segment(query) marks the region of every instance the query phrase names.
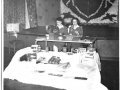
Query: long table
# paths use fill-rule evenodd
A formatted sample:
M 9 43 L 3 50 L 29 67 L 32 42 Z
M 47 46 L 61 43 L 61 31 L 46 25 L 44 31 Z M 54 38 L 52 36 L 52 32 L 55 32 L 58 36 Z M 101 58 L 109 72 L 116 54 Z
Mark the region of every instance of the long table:
M 81 54 L 79 54 L 67 55 L 66 53 L 58 52 L 43 52 L 37 53 L 39 57 L 46 57 L 46 60 L 49 60 L 50 57 L 54 55 L 60 57 L 61 59 L 61 63 L 68 61 L 69 61 L 71 66 L 70 67 L 66 69 L 62 69 L 59 67 L 55 65 L 51 64 L 45 64 L 39 63 L 41 64 L 37 64 L 34 62 L 24 61 L 20 61 L 20 57 L 28 53 L 32 53 L 32 51 L 30 47 L 28 47 L 23 49 L 22 49 L 16 52 L 16 54 L 15 54 L 7 68 L 5 70 L 3 74 L 4 76 L 4 78 L 6 78 L 14 80 L 19 80 L 17 81 L 29 84 L 38 85 L 49 86 L 62 89 L 69 90 L 109 90 L 102 84 L 101 83 L 99 79 L 100 79 L 100 73 L 97 66 L 97 63 L 95 63 L 96 67 L 96 69 L 95 70 L 91 72 L 90 77 L 91 78 L 91 75 L 93 75 L 93 79 L 82 80 L 80 79 L 76 79 L 72 77 L 75 76 L 86 76 L 85 70 L 81 69 L 77 66 L 79 62 L 80 58 L 79 58 Z M 52 76 L 47 73 L 58 73 L 62 71 L 60 70 L 65 70 L 63 77 L 53 76 Z M 45 71 L 44 73 L 36 72 L 37 71 L 43 70 Z M 94 61 L 96 62 L 96 59 L 98 58 L 95 58 L 97 53 L 95 53 Z M 75 60 L 72 59 L 74 58 Z M 66 59 L 67 58 L 69 59 Z
M 79 37 L 75 39 L 70 40 L 66 39 L 65 38 L 61 40 L 57 38 L 54 38 L 50 39 L 52 38 L 42 37 L 38 37 L 37 39 L 36 37 L 35 44 L 36 46 L 37 44 L 37 43 L 41 41 L 45 41 L 45 46 L 47 46 L 47 42 L 52 42 L 50 41 L 55 42 L 62 42 L 69 43 L 69 42 L 73 43 L 77 43 L 90 44 L 94 44 L 97 38 L 92 38 L 88 37 L 90 38 L 83 37 Z M 81 40 L 81 38 L 82 38 L 82 39 Z

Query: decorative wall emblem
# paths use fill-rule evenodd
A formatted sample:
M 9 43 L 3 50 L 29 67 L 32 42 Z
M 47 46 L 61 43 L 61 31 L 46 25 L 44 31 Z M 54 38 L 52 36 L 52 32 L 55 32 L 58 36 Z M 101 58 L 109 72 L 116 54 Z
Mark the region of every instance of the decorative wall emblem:
M 93 19 L 99 18 L 99 20 L 104 20 L 106 19 L 102 19 L 101 15 L 102 16 L 104 17 L 107 16 L 109 15 L 106 15 L 108 12 L 110 17 L 111 14 L 114 15 L 115 18 L 117 15 L 116 11 L 117 13 L 118 9 L 117 11 L 118 7 L 117 3 L 118 5 L 118 0 L 61 0 L 61 11 L 62 13 L 66 13 L 71 12 L 71 14 L 74 14 L 72 15 L 79 17 L 82 21 L 82 19 L 86 21 L 87 22 L 91 21 Z M 107 20 L 113 22 L 117 20 L 115 20 L 108 18 L 106 18 L 110 20 Z M 112 9 L 110 8 L 115 8 L 117 9 L 113 12 L 112 10 L 112 14 L 111 11 Z M 63 8 L 64 6 L 64 10 Z

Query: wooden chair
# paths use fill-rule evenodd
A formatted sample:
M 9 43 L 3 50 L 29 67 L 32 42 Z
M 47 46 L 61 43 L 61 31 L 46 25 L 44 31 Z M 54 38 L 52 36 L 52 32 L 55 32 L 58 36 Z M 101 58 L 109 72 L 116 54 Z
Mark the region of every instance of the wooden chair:
M 17 48 L 17 47 L 19 44 L 23 45 L 24 48 L 24 42 L 22 40 L 18 40 L 17 37 L 17 33 L 16 33 L 12 31 L 11 32 L 7 32 L 9 40 L 9 55 L 11 51 L 11 47 L 13 47 L 14 54 L 16 52 Z
M 19 32 L 19 25 L 21 24 L 17 23 L 9 23 L 5 26 L 7 26 L 6 29 L 7 27 L 7 32 L 9 40 L 9 55 L 10 53 L 12 45 L 13 47 L 14 53 L 15 53 L 17 45 L 22 44 L 24 48 L 24 44 L 22 40 L 19 40 L 17 39 L 18 35 L 17 33 Z

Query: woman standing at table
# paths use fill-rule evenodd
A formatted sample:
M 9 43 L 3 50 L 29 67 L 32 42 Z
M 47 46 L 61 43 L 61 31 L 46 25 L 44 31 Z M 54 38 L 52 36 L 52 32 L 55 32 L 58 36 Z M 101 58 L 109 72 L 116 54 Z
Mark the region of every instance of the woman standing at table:
M 68 28 L 63 25 L 63 19 L 60 17 L 59 16 L 56 20 L 56 27 L 53 31 L 55 38 L 59 39 L 63 39 L 64 37 L 64 35 L 68 35 Z M 66 43 L 60 42 L 54 42 L 54 45 L 57 46 L 59 52 L 62 51 L 63 47 L 65 44 Z
M 73 37 L 76 36 L 82 37 L 83 35 L 83 30 L 82 26 L 79 25 L 79 20 L 77 18 L 73 18 L 72 21 L 72 26 L 71 24 L 68 28 L 68 32 L 70 36 L 71 34 Z M 79 47 L 82 47 L 82 44 L 76 43 L 70 43 L 72 44 L 68 44 L 68 48 L 71 48 L 69 47 L 76 49 Z

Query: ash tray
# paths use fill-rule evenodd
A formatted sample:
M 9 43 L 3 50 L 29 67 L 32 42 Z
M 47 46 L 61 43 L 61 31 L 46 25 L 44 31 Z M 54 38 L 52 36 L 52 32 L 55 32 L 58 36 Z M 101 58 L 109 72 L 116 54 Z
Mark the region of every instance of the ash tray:
M 42 73 L 46 72 L 44 71 L 38 71 L 36 72 Z
M 69 55 L 73 55 L 73 53 L 71 52 L 66 53 Z

